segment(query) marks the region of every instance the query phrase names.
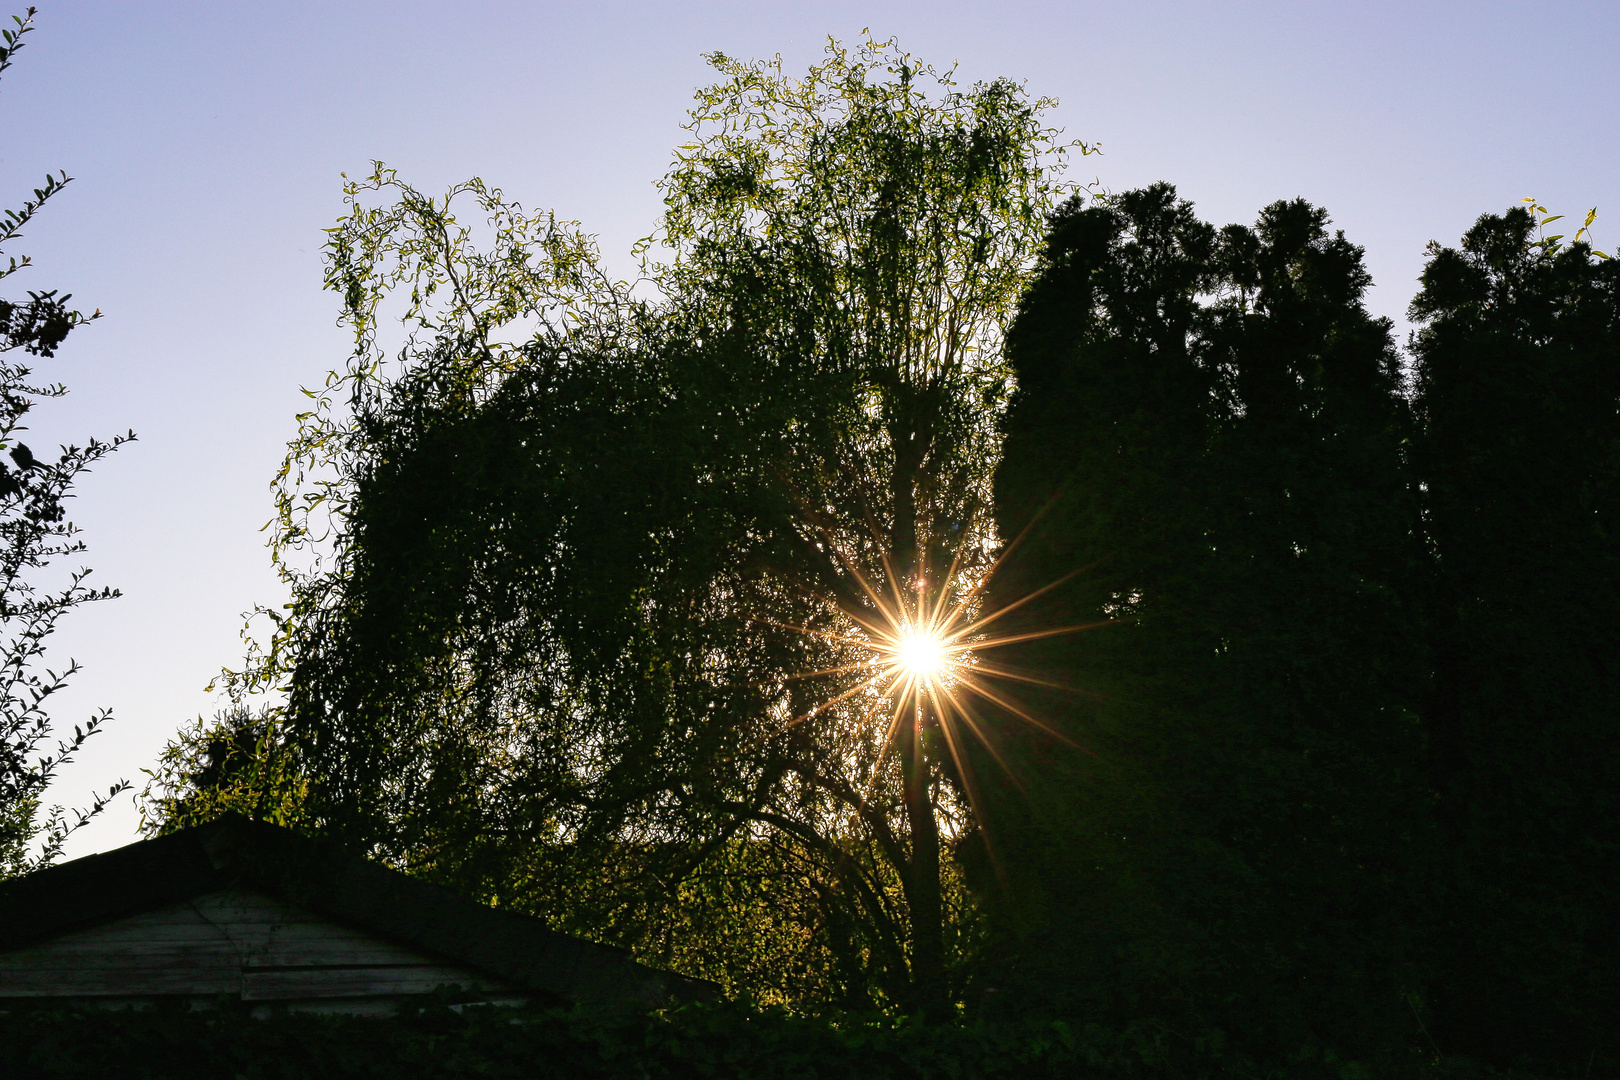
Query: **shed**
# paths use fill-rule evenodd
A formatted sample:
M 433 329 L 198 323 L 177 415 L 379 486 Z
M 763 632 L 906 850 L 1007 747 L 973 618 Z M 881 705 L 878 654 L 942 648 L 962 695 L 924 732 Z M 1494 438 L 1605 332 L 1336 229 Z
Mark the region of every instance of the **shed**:
M 231 818 L 57 865 L 0 885 L 0 1008 L 28 1003 L 130 1006 L 169 1001 L 203 1007 L 234 999 L 261 1016 L 290 1010 L 385 1014 L 440 987 L 459 986 L 461 1001 L 557 1003 L 586 1000 L 653 1007 L 718 996 L 715 985 L 644 967 L 622 950 L 555 932 L 535 918 L 496 910 L 324 843 L 267 823 Z

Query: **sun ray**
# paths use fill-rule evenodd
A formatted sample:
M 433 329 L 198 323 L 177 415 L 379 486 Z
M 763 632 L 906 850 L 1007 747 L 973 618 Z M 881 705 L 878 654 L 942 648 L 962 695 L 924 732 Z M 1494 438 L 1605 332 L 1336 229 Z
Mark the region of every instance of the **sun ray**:
M 973 716 L 969 710 L 959 707 L 959 715 L 1010 781 L 1022 791 L 1025 787 L 1022 780 L 1002 755 L 999 749 Z
M 805 713 L 783 724 L 774 734 L 779 734 L 800 723 L 813 718 L 835 705 L 868 689 L 871 683 L 877 681 L 881 678 L 881 674 L 874 677 L 867 683 L 857 685 L 829 700 L 813 707 Z
M 750 621 L 760 624 L 793 631 L 809 636 L 837 643 L 856 645 L 865 645 L 868 639 L 848 634 L 841 634 L 757 616 L 751 616 Z
M 982 588 L 982 582 L 976 584 L 974 588 L 967 590 L 963 598 L 949 616 L 942 619 L 942 615 L 949 601 L 949 592 L 943 589 L 937 590 L 934 608 L 929 621 L 934 625 L 951 625 L 956 622 L 964 605 L 971 602 L 971 600 Z M 945 576 L 947 582 L 956 580 L 962 552 L 958 551 L 953 554 L 951 565 Z
M 970 805 L 978 805 L 979 801 L 976 781 L 970 766 L 958 744 L 952 715 L 953 711 L 960 711 L 954 697 L 948 694 L 932 694 L 931 698 L 939 712 L 941 721 L 940 728 L 969 800 Z
M 1095 629 L 1127 620 L 1116 618 L 1054 626 L 1024 625 L 1003 633 L 998 623 L 1090 569 L 1086 566 L 987 612 L 992 578 L 1023 534 L 986 561 L 958 548 L 940 577 L 938 569 L 911 577 L 899 573 L 892 553 L 879 550 L 874 567 L 854 557 L 823 530 L 824 551 L 846 575 L 847 586 L 826 596 L 836 623 L 811 628 L 764 620 L 760 622 L 812 636 L 833 650 L 824 667 L 791 677 L 794 682 L 829 679 L 831 697 L 777 730 L 824 716 L 850 734 L 844 766 L 863 778 L 850 786 L 863 814 L 880 787 L 897 779 L 892 751 L 901 745 L 902 725 L 915 725 L 914 748 L 932 761 L 930 775 L 954 774 L 958 786 L 952 800 L 970 815 L 983 803 L 985 777 L 975 770 L 971 747 L 981 748 L 1017 790 L 1027 790 L 1001 742 L 1000 728 L 989 719 L 1002 714 L 1090 755 L 1097 756 L 998 684 L 1017 683 L 1069 694 L 1086 691 L 993 658 L 990 652 L 1002 647 Z M 923 554 L 922 566 L 935 566 L 932 554 Z
M 1030 593 L 992 613 L 979 619 L 961 631 L 965 634 L 972 633 L 1032 601 L 1042 595 L 1059 587 L 1078 574 L 1086 568 L 1080 568 L 1065 575 L 1057 580 Z
M 880 743 L 878 759 L 874 764 L 861 793 L 859 807 L 864 808 L 870 795 L 882 773 L 882 768 L 886 761 L 904 712 L 904 703 L 903 698 L 895 711 Z
M 986 649 L 1019 642 L 1075 633 L 1129 621 L 1122 619 L 1106 619 L 1091 623 L 1072 625 L 1011 635 L 985 640 L 975 646 L 979 649 Z
M 801 681 L 822 676 L 844 674 L 853 671 L 873 668 L 879 663 L 877 660 L 869 658 L 836 667 L 788 675 L 783 680 L 787 682 Z
M 960 747 L 952 714 L 959 716 L 962 722 L 989 752 L 996 763 L 1021 793 L 1027 793 L 1025 786 L 970 714 L 953 695 L 945 694 L 938 697 L 942 730 L 968 800 L 969 807 L 981 814 L 984 801 L 980 798 L 978 779 L 966 754 L 965 746 Z M 999 881 L 1006 884 L 1007 874 L 990 829 L 981 827 L 978 831 L 979 840 Z
M 1018 670 L 979 659 L 974 666 L 975 673 L 1059 690 L 1071 690 L 1068 685 L 1037 677 Z
M 1007 710 L 1026 722 L 1077 749 L 1085 749 L 1076 742 L 1051 725 L 1039 719 L 1010 699 L 996 692 L 981 681 L 964 675 L 960 682 L 973 692 Z

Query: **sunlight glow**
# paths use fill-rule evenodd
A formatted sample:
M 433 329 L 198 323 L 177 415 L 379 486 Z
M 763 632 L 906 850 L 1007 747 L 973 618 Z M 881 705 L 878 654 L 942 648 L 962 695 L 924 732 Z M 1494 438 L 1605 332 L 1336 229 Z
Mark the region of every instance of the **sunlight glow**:
M 936 633 L 927 629 L 906 628 L 902 631 L 893 651 L 896 660 L 913 679 L 926 683 L 943 674 L 950 660 L 947 651 L 947 642 Z
M 978 781 L 965 750 L 968 740 L 981 744 L 1004 773 L 1016 782 L 992 735 L 1002 718 L 1015 718 L 1070 746 L 1079 746 L 1062 731 L 1024 706 L 1004 683 L 1019 683 L 1064 691 L 1071 688 L 991 657 L 995 649 L 1021 642 L 1082 631 L 1122 620 L 1112 616 L 1089 624 L 1017 629 L 1000 627 L 1001 619 L 1070 579 L 1078 570 L 999 608 L 984 611 L 987 586 L 1006 550 L 987 569 L 964 572 L 956 560 L 939 580 L 914 579 L 905 586 L 886 558 L 876 582 L 835 546 L 828 545 L 864 596 L 864 605 L 839 604 L 840 613 L 850 624 L 846 630 L 775 624 L 850 649 L 843 663 L 792 677 L 796 680 L 830 679 L 838 689 L 776 730 L 780 733 L 838 709 L 864 713 L 874 735 L 881 734 L 880 746 L 859 798 L 864 806 L 904 725 L 920 734 L 925 728 L 937 732 L 970 806 L 978 804 Z

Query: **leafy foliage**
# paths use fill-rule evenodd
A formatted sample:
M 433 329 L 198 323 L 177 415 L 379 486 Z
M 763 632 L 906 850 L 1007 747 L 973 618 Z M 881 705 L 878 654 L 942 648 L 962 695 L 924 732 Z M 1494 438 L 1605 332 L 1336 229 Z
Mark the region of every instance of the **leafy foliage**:
M 308 786 L 301 778 L 282 735 L 279 710 L 271 707 L 252 708 L 238 704 L 218 711 L 211 721 L 198 716 L 165 745 L 154 768 L 142 770 L 149 779 L 137 797 L 142 832 L 155 832 L 165 824 L 207 822 L 228 813 L 291 827 L 303 823 Z
M 152 794 L 166 823 L 243 805 L 356 840 L 404 866 L 706 976 L 735 980 L 777 999 L 943 1005 L 950 956 L 962 957 L 974 920 L 940 833 L 964 833 L 972 817 L 935 719 L 904 717 L 871 681 L 862 629 L 881 597 L 923 577 L 962 593 L 984 572 L 994 542 L 987 485 L 1005 379 L 998 344 L 1057 191 L 1045 171 L 1062 148 L 1020 89 L 1002 81 L 964 90 L 885 43 L 834 46 L 804 80 L 714 55 L 724 81 L 699 93 L 688 142 L 664 183 L 669 213 L 642 249 L 656 302 L 603 275 L 589 240 L 547 215 L 528 215 L 476 181 L 429 200 L 383 169 L 347 189 L 355 211 L 331 235 L 328 286 L 342 294 L 357 352 L 316 397 L 279 480 L 275 550 L 295 600 L 232 688 L 287 692 L 249 752 L 226 724 L 176 746 Z M 397 371 L 385 374 L 379 315 L 395 298 L 407 331 Z M 202 783 L 205 745 L 246 763 L 221 784 Z M 489 218 L 483 247 L 450 208 L 467 197 Z M 292 800 L 264 785 L 307 784 Z
M 542 1075 L 568 1080 L 614 1077 L 794 1080 L 994 1080 L 998 1078 L 1095 1077 L 1099 1080 L 1190 1080 L 1206 1077 L 1262 1075 L 1261 1066 L 1234 1053 L 1218 1038 L 1189 1040 L 1148 1024 L 1120 1031 L 1034 1016 L 1009 1024 L 971 1026 L 862 1018 L 813 1019 L 728 1005 L 689 1008 L 654 1015 L 474 1008 L 458 1013 L 439 1000 L 392 1019 L 307 1015 L 252 1019 L 225 1006 L 216 1011 L 16 1012 L 0 1017 L 0 1034 L 12 1050 L 9 1061 L 17 1076 L 45 1078 L 107 1074 L 166 1078 L 237 1076 L 255 1080 L 349 1077 L 515 1078 Z M 1403 1057 L 1364 1063 L 1318 1052 L 1263 1073 L 1286 1080 L 1531 1080 L 1527 1074 L 1498 1073 L 1461 1061 L 1441 1063 Z
M 7 450 L 11 465 L 0 462 L 0 877 L 26 872 L 54 860 L 69 834 L 100 812 L 127 784 L 116 784 L 71 817 L 60 805 L 42 813 L 44 793 L 55 775 L 102 725 L 109 713 L 100 711 L 52 746 L 52 723 L 46 704 L 80 668 L 75 660 L 59 671 L 40 668 L 45 643 L 61 617 L 82 604 L 114 598 L 116 591 L 87 586 L 88 568 L 70 572 L 64 585 L 40 586 L 39 578 L 53 563 L 85 551 L 78 529 L 64 516 L 73 483 L 99 461 L 133 436 L 133 432 L 106 442 L 92 438 L 84 447 L 64 446 L 55 461 L 38 458 L 20 438 L 26 416 L 38 402 L 64 396 L 62 384 L 36 384 L 31 366 L 12 359 L 15 352 L 50 359 L 72 329 L 94 319 L 67 307 L 72 296 L 53 291 L 29 292 L 26 301 L 0 300 L 0 449 Z M 48 177 L 19 210 L 6 210 L 0 220 L 0 246 L 13 242 L 38 211 L 70 181 L 66 174 Z M 32 28 L 33 7 L 22 17 L 13 17 L 14 27 L 0 31 L 0 74 L 8 69 Z M 0 270 L 0 281 L 30 266 L 27 256 L 9 258 Z
M 1533 197 L 1521 200 L 1527 210 L 1535 216 L 1536 239 L 1532 243 L 1545 254 L 1554 254 L 1561 246 L 1566 234 L 1547 234 L 1547 226 L 1564 218 L 1562 214 L 1554 214 Z M 1591 228 L 1599 215 L 1595 207 L 1588 211 L 1582 224 L 1577 229 L 1571 240 L 1572 245 L 1585 243 L 1591 254 L 1603 260 L 1611 258 L 1608 254 L 1593 247 Z M 1430 246 L 1430 255 L 1439 253 L 1441 246 L 1436 243 Z
M 1620 556 L 1616 527 L 1620 495 L 1620 267 L 1580 243 L 1545 237 L 1540 207 L 1482 216 L 1457 248 L 1434 247 L 1413 306 L 1418 409 L 1425 425 L 1417 450 L 1436 574 L 1427 603 L 1436 674 L 1427 710 L 1447 872 L 1438 999 L 1442 1036 L 1494 1060 L 1572 1061 L 1613 1054 L 1613 1018 L 1620 1009 L 1620 947 L 1612 882 L 1620 873 L 1616 799 L 1620 742 L 1614 719 L 1620 686 L 1613 645 L 1620 637 Z
M 1028 745 L 1015 772 L 1034 778 L 1028 798 L 1006 797 L 988 830 L 1004 839 L 1000 861 L 1014 881 L 998 914 L 1002 978 L 1009 992 L 1101 1015 L 1161 1015 L 1179 1028 L 1209 1022 L 1251 1047 L 1350 1046 L 1420 1037 L 1404 994 L 1412 988 L 1426 795 L 1417 769 L 1424 747 L 1417 716 L 1423 668 L 1409 588 L 1418 579 L 1417 506 L 1402 449 L 1412 430 L 1388 323 L 1366 314 L 1360 249 L 1326 228 L 1326 214 L 1298 200 L 1267 207 L 1254 227 L 1211 228 L 1165 184 L 1060 213 L 1042 269 L 1008 340 L 1017 383 L 996 490 L 1004 532 L 1033 528 L 999 580 L 1015 593 L 1087 566 L 1087 571 L 1025 610 L 1032 624 L 1118 618 L 1117 626 L 1026 646 L 1022 659 L 1083 693 L 1049 700 L 1085 753 L 1045 740 Z
M 1085 199 L 1051 179 L 1065 147 L 1021 88 L 1002 81 L 965 90 L 887 43 L 868 40 L 795 78 L 719 55 L 664 186 L 666 215 L 640 247 L 645 288 L 610 279 L 578 225 L 526 212 L 477 180 L 428 198 L 382 167 L 345 189 L 353 212 L 330 233 L 327 285 L 342 296 L 356 351 L 312 398 L 278 481 L 272 548 L 293 598 L 227 683 L 237 705 L 170 745 L 144 803 L 154 831 L 236 810 L 348 839 L 397 865 L 767 1001 L 827 1014 L 823 1022 L 739 1009 L 622 1022 L 645 1074 L 1001 1075 L 1489 1075 L 1450 1051 L 1572 1075 L 1598 1064 L 1615 1010 L 1615 592 L 1617 270 L 1588 243 L 1595 212 L 1567 239 L 1541 204 L 1480 220 L 1457 250 L 1431 246 L 1407 373 L 1387 323 L 1366 312 L 1363 254 L 1305 201 L 1272 203 L 1251 227 L 1210 227 L 1168 185 Z M 874 627 L 954 604 L 971 627 L 999 612 L 1003 650 L 962 675 L 1024 678 L 1026 698 L 982 690 L 973 710 L 899 693 L 876 672 Z M 982 1020 L 982 1028 L 837 1019 L 876 1008 Z M 518 1041 L 575 1020 L 483 1029 Z
M 1456 250 L 1433 244 L 1414 313 L 1415 384 L 1405 392 L 1386 327 L 1363 311 L 1361 255 L 1304 203 L 1272 205 L 1254 229 L 1209 229 L 1163 185 L 1057 216 L 1045 265 L 1008 340 L 1017 382 L 996 489 L 1003 531 L 1035 526 L 999 580 L 1014 593 L 1082 566 L 1090 569 L 1026 612 L 1032 623 L 1113 614 L 1124 621 L 1096 634 L 1029 644 L 1023 657 L 1086 692 L 1066 714 L 1087 755 L 1032 741 L 1016 770 L 1035 779 L 1028 801 L 1006 798 L 989 820 L 1008 885 L 997 889 L 986 857 L 978 886 L 990 898 L 995 980 L 1019 1000 L 1069 998 L 1072 1010 L 1116 1017 L 1165 1016 L 1176 1030 L 1212 1023 L 1264 1060 L 1310 1044 L 1374 1055 L 1380 1047 L 1416 1044 L 1569 1075 L 1603 1067 L 1616 996 L 1612 925 L 1616 565 L 1611 528 L 1616 471 L 1616 270 L 1583 242 L 1549 234 L 1542 206 L 1483 217 Z

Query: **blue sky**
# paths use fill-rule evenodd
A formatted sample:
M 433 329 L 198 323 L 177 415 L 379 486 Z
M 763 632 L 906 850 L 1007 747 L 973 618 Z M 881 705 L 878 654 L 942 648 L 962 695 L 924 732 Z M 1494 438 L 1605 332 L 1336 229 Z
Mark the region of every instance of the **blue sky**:
M 107 318 L 76 336 L 44 373 L 69 383 L 73 396 L 42 411 L 29 438 L 37 446 L 134 428 L 141 438 L 83 483 L 73 517 L 86 531 L 96 581 L 124 589 L 122 600 L 75 614 L 49 646 L 53 664 L 74 655 L 86 666 L 55 714 L 65 726 L 105 704 L 117 717 L 53 793 L 70 804 L 120 775 L 136 779 L 182 720 L 217 707 L 203 688 L 220 666 L 240 659 L 239 613 L 278 596 L 259 529 L 270 513 L 267 486 L 308 386 L 344 358 L 334 299 L 320 290 L 322 230 L 340 213 L 340 172 L 360 173 L 380 157 L 425 191 L 477 174 L 531 208 L 551 207 L 599 235 L 611 267 L 629 271 L 629 244 L 649 230 L 659 207 L 653 183 L 665 170 L 693 87 L 708 81 L 703 51 L 758 58 L 781 52 L 792 70 L 812 63 L 829 34 L 851 41 L 866 27 L 940 67 L 959 61 L 962 81 L 1010 76 L 1062 101 L 1054 116 L 1072 137 L 1102 144 L 1105 155 L 1078 161 L 1070 177 L 1116 190 L 1168 179 L 1212 222 L 1249 221 L 1265 202 L 1300 196 L 1322 205 L 1368 256 L 1374 311 L 1400 321 L 1429 239 L 1453 242 L 1475 217 L 1531 195 L 1572 214 L 1599 206 L 1598 246 L 1620 245 L 1620 80 L 1614 75 L 1620 4 L 723 3 L 126 3 L 44 0 L 30 43 L 0 87 L 0 205 L 16 205 L 47 170 L 65 169 L 78 179 L 10 254 L 31 253 L 38 268 L 13 287 L 64 287 Z M 128 797 L 69 848 L 79 855 L 130 841 L 136 820 Z

